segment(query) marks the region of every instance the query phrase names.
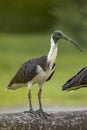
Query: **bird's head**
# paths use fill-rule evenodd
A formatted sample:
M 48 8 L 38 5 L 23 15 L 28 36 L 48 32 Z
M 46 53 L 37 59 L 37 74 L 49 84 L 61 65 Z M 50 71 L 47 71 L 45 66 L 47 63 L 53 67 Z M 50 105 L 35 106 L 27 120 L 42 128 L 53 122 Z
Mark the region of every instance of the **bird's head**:
M 81 52 L 81 49 L 79 45 L 73 40 L 62 32 L 63 31 L 58 30 L 54 31 L 52 35 L 52 38 L 56 44 L 59 39 L 63 39 L 68 41 L 75 45 Z

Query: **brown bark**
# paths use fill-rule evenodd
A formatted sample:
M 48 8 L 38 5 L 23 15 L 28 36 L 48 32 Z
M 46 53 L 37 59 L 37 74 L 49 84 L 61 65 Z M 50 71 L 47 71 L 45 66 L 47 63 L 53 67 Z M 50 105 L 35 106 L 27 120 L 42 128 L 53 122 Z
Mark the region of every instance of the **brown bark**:
M 46 120 L 42 114 L 35 114 L 37 115 L 30 113 L 23 113 L 25 112 L 17 113 L 1 114 L 0 115 L 0 130 L 87 130 L 87 111 L 74 111 L 70 112 L 64 112 L 50 113 L 49 116 L 48 115 Z

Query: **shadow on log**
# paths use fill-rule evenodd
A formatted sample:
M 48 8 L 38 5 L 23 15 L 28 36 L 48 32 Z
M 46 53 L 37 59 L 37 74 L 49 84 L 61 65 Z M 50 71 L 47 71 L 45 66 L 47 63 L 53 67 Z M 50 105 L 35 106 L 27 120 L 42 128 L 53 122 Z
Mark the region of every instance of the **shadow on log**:
M 87 130 L 87 111 L 74 111 L 69 112 L 63 112 L 51 113 L 50 112 L 48 117 L 46 120 L 42 114 L 37 114 L 35 115 L 31 113 L 23 113 L 25 112 L 17 113 L 1 114 L 0 115 L 0 130 Z

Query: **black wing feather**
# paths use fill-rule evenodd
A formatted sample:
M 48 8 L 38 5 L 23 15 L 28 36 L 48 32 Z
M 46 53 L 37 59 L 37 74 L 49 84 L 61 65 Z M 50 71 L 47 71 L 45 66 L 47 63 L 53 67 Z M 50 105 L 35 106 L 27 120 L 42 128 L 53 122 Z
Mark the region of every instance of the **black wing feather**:
M 87 85 L 87 67 L 85 67 L 82 69 L 74 76 L 65 83 L 62 88 L 64 90 L 68 90 L 68 89 L 72 90 L 81 88 L 82 87 L 86 87 Z
M 9 88 L 12 84 L 16 83 L 20 84 L 18 83 L 23 84 L 24 84 L 31 80 L 32 80 L 32 78 L 36 76 L 37 72 L 36 71 L 36 66 L 32 64 L 29 65 L 25 64 L 18 70 L 18 71 L 13 78 L 9 84 L 8 86 Z
M 46 81 L 49 81 L 52 77 L 55 71 L 56 70 L 54 70 L 51 75 L 50 75 Z M 52 67 L 52 69 L 54 69 L 56 65 L 55 62 Z

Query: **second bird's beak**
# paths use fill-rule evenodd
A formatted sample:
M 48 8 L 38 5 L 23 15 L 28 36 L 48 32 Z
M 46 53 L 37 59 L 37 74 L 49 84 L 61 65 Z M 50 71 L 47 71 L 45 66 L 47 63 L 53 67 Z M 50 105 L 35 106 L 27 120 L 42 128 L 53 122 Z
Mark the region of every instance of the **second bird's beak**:
M 82 51 L 79 45 L 73 40 L 69 37 L 64 34 L 63 33 L 62 39 L 64 39 L 70 42 L 76 46 L 80 51 Z

